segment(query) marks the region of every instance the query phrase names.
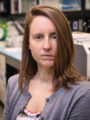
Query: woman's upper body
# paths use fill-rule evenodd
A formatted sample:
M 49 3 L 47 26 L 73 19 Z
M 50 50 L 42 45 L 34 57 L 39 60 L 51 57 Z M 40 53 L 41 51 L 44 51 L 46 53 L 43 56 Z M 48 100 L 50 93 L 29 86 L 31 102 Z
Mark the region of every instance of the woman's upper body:
M 79 81 L 77 85 L 69 84 L 70 88 L 71 87 L 73 88 L 70 90 L 68 90 L 63 87 L 62 87 L 59 89 L 48 98 L 46 98 L 46 100 L 44 108 L 42 109 L 40 117 L 41 117 L 41 120 L 90 120 L 90 83 L 87 81 Z M 15 120 L 16 118 L 19 114 L 24 108 L 27 104 L 29 99 L 31 98 L 31 94 L 28 91 L 28 84 L 26 84 L 26 89 L 21 93 L 19 89 L 18 83 L 19 77 L 19 75 L 12 76 L 9 80 L 7 88 L 7 94 L 5 107 L 4 112 L 3 120 Z
M 80 79 L 80 75 L 79 74 L 73 65 L 75 53 L 72 35 L 70 27 L 68 22 L 66 18 L 62 12 L 58 9 L 57 8 L 45 5 L 39 5 L 32 7 L 30 11 L 27 12 L 25 23 L 25 29 L 23 43 L 22 57 L 21 66 L 20 70 L 19 77 L 17 76 L 11 77 L 11 78 L 8 83 L 6 101 L 3 120 L 12 120 L 19 119 L 15 117 L 18 117 L 24 109 L 25 108 L 32 111 L 36 113 L 41 112 L 40 118 L 46 120 L 81 120 L 89 120 L 90 116 L 90 105 L 88 104 L 90 99 L 90 95 L 89 93 L 90 91 L 88 83 L 82 83 L 84 82 L 79 83 Z

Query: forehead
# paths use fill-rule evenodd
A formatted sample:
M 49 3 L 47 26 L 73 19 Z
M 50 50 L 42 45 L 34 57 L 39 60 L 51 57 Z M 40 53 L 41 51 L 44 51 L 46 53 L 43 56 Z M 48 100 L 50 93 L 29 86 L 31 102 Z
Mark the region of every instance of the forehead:
M 49 30 L 47 31 L 51 30 L 56 31 L 55 25 L 53 23 L 50 19 L 51 18 L 49 18 L 45 16 L 39 15 L 35 17 L 34 17 L 30 25 L 30 31 L 33 30 L 34 30 L 34 31 L 38 29 L 39 30 L 43 31 L 44 30 Z

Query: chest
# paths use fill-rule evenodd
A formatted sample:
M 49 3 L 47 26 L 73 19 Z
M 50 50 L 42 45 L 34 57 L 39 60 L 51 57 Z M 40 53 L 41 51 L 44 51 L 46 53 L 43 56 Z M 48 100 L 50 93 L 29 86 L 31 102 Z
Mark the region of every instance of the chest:
M 26 106 L 26 108 L 30 110 L 35 113 L 42 112 L 42 111 L 44 107 L 46 102 L 46 98 L 50 97 L 50 96 L 54 93 L 49 90 L 44 89 L 41 87 L 37 88 L 36 86 L 36 88 L 32 89 L 34 88 L 30 88 L 29 90 L 31 94 L 31 97 L 28 102 Z
M 72 102 L 72 97 L 70 95 L 66 94 L 65 93 L 62 89 L 57 91 L 57 92 L 52 95 L 52 94 L 48 92 L 47 93 L 47 89 L 45 92 L 41 90 L 41 93 L 38 89 L 38 92 L 36 89 L 33 91 L 31 91 L 31 97 L 27 95 L 29 94 L 27 93 L 28 92 L 24 93 L 17 98 L 17 100 L 14 99 L 13 105 L 12 103 L 10 110 L 11 112 L 12 113 L 8 112 L 13 116 L 9 117 L 12 118 L 7 120 L 15 120 L 15 119 L 18 115 L 20 112 L 21 111 L 22 111 L 25 106 L 31 110 L 33 112 L 38 113 L 36 112 L 41 112 L 41 117 L 45 118 L 43 119 L 46 120 L 67 120 L 63 117 L 67 116 L 67 114 L 70 114 L 66 112 L 68 111 L 67 110 L 70 112 L 70 105 Z M 50 96 L 48 101 L 46 101 L 46 97 L 47 99 L 49 95 Z M 66 102 L 67 100 L 68 97 L 68 102 Z M 48 95 L 46 94 L 48 93 Z

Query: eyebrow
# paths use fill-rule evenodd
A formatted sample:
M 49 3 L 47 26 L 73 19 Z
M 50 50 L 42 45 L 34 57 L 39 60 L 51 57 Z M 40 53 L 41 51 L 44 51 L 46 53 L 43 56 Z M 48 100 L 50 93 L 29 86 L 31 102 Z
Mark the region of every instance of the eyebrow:
M 38 36 L 43 36 L 43 33 L 36 33 L 32 34 L 33 37 L 37 36 L 40 35 Z M 51 32 L 49 36 L 56 35 L 56 32 Z
M 40 36 L 44 35 L 41 33 L 35 33 L 31 35 L 34 37 L 39 35 Z
M 53 32 L 49 34 L 51 35 L 49 36 L 56 35 L 56 32 Z

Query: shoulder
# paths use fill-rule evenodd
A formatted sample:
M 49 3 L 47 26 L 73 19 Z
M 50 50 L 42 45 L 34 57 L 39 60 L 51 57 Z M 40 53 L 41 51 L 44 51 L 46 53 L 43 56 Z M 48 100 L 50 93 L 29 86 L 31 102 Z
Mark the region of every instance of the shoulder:
M 84 80 L 85 81 L 80 81 L 76 84 L 75 85 L 71 85 L 72 89 L 72 91 L 76 91 L 75 92 L 80 94 L 81 92 L 83 94 L 87 92 L 88 91 L 90 91 L 90 81 Z
M 84 96 L 88 96 L 89 101 L 90 99 L 90 82 L 88 81 L 80 81 L 76 84 L 71 84 L 71 83 L 68 85 L 72 88 L 70 90 L 64 89 L 65 97 L 64 95 L 65 100 L 64 98 L 65 103 L 69 102 L 73 102 L 73 105 L 75 103 L 82 98 L 83 99 L 86 97 Z M 68 98 L 68 99 L 67 100 L 67 98 Z
M 18 74 L 11 76 L 8 80 L 8 82 L 12 84 L 13 83 L 17 83 L 19 78 L 19 74 Z
M 78 83 L 79 84 L 74 86 L 73 84 L 73 90 L 72 88 L 73 93 L 71 102 L 69 110 L 72 111 L 70 117 L 69 115 L 70 119 L 85 120 L 85 119 L 89 120 L 90 118 L 90 82 L 88 81 L 81 81 Z
M 19 75 L 20 74 L 18 74 L 11 76 L 8 80 L 8 85 L 10 88 L 14 88 L 13 87 L 18 85 Z
M 88 97 L 84 99 L 89 99 L 90 101 L 90 81 L 80 81 L 79 83 L 79 87 L 77 91 L 77 94 L 78 96 L 81 95 L 83 99 L 83 97 Z
M 71 101 L 72 99 L 74 103 L 81 100 L 84 101 L 82 100 L 87 99 L 87 102 L 89 100 L 90 102 L 90 82 L 88 81 L 80 81 L 75 85 L 71 84 L 70 86 L 72 89 L 67 92 L 68 94 L 67 95 L 71 97 Z
M 12 95 L 13 97 L 13 94 L 17 93 L 19 90 L 18 82 L 19 80 L 19 74 L 17 74 L 12 76 L 8 79 L 7 90 L 7 95 L 11 97 Z

